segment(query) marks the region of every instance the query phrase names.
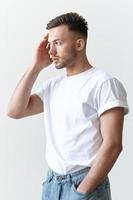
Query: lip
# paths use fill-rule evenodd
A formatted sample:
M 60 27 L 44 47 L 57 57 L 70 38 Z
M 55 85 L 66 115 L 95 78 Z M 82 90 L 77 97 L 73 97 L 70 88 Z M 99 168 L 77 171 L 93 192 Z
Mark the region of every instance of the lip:
M 59 59 L 59 57 L 53 57 L 52 60 L 54 61 L 58 61 Z
M 59 57 L 52 57 L 53 61 L 55 59 L 59 59 Z

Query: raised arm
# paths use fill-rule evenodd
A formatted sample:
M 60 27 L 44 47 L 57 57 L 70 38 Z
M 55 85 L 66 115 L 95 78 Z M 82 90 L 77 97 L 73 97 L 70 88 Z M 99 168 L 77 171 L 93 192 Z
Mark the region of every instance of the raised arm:
M 37 49 L 37 50 L 34 62 L 33 63 L 27 70 L 21 79 L 16 88 L 9 102 L 7 110 L 7 114 L 9 117 L 17 119 L 32 115 L 37 114 L 43 112 L 43 103 L 39 97 L 38 95 L 32 94 L 31 93 L 32 88 L 41 70 L 45 68 L 51 64 L 51 60 L 49 55 L 48 53 L 49 49 L 47 49 L 48 39 L 48 35 L 46 35 L 43 40 L 39 45 Z

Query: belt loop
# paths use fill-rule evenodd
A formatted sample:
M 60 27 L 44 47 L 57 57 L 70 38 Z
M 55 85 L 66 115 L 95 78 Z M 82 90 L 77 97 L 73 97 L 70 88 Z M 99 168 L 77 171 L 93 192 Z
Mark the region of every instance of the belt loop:
M 51 169 L 48 170 L 48 176 L 47 174 L 48 181 L 51 181 L 53 177 L 53 173 Z
M 68 178 L 71 184 L 72 184 L 72 175 L 70 173 Z

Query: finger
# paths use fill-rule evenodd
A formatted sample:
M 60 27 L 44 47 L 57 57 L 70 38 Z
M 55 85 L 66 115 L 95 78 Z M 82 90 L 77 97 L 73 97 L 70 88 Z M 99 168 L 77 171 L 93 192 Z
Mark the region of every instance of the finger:
M 39 48 L 41 50 L 47 49 L 47 52 L 50 48 L 50 47 L 49 43 L 45 40 L 44 40 L 40 43 Z
M 48 33 L 44 36 L 43 40 L 43 44 L 46 49 L 49 44 L 48 43 L 48 38 L 49 34 Z
M 46 40 L 44 39 L 48 40 L 49 33 L 47 33 L 44 37 L 43 39 Z
M 49 36 L 48 32 L 44 37 L 42 41 L 41 41 L 39 45 L 39 49 L 46 48 L 47 48 L 48 44 L 48 34 Z

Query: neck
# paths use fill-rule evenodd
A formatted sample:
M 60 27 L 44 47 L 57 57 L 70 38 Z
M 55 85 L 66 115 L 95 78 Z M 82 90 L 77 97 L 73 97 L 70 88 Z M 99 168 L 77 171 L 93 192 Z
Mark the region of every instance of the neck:
M 76 57 L 76 62 L 74 63 L 70 66 L 66 68 L 67 74 L 67 76 L 71 76 L 77 74 L 78 74 L 87 70 L 91 68 L 92 68 L 92 66 L 89 62 L 86 56 L 83 56 L 85 57 L 81 59 L 81 58 L 80 56 L 78 60 Z

